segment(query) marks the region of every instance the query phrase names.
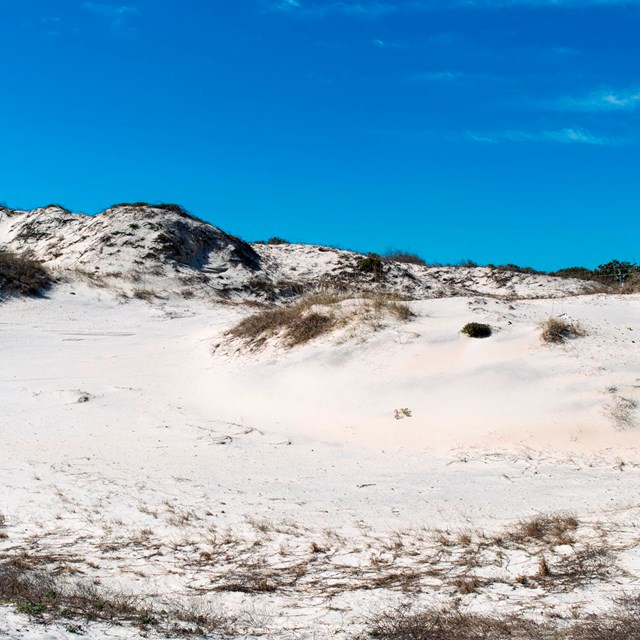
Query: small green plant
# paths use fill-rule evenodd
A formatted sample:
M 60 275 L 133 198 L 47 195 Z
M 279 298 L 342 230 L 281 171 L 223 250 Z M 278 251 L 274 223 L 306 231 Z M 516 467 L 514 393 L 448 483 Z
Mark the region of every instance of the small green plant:
M 409 409 L 406 407 L 394 410 L 394 417 L 396 420 L 400 420 L 406 418 L 412 417 L 412 413 L 410 409 Z
M 388 262 L 394 262 L 406 264 L 413 264 L 422 266 L 426 266 L 426 261 L 418 255 L 403 251 L 397 250 L 392 250 L 385 253 L 384 260 Z
M 471 322 L 466 324 L 461 330 L 461 332 L 469 337 L 474 338 L 486 338 L 492 336 L 492 331 L 491 327 L 487 324 L 479 323 L 475 322 Z
M 362 273 L 366 273 L 373 274 L 377 279 L 383 275 L 383 260 L 378 254 L 370 253 L 359 259 L 356 264 L 357 269 Z
M 139 619 L 139 623 L 144 626 L 149 625 L 153 625 L 157 623 L 157 621 L 153 616 L 148 613 L 144 613 L 140 615 Z
M 281 245 L 290 244 L 290 242 L 282 238 L 278 237 L 273 237 L 268 239 L 267 244 L 270 245 Z
M 38 602 L 39 603 L 24 602 L 26 603 L 21 603 L 16 606 L 16 610 L 20 613 L 35 616 L 42 614 L 46 611 L 46 605 L 42 603 Z

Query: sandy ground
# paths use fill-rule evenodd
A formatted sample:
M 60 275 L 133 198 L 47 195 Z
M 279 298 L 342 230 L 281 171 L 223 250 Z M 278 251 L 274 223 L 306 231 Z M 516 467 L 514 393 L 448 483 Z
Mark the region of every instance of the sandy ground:
M 26 553 L 49 566 L 72 568 L 73 577 L 136 593 L 158 603 L 204 601 L 237 619 L 238 637 L 314 638 L 335 635 L 346 638 L 363 628 L 370 613 L 403 603 L 418 606 L 454 599 L 472 610 L 503 610 L 569 616 L 603 608 L 614 594 L 636 589 L 640 566 L 637 550 L 640 466 L 637 402 L 640 398 L 640 298 L 636 296 L 584 296 L 559 300 L 502 301 L 490 298 L 437 299 L 410 303 L 417 317 L 408 324 L 390 323 L 379 331 L 355 330 L 286 352 L 274 346 L 250 355 L 224 342 L 224 330 L 248 312 L 240 306 L 177 302 L 119 302 L 106 293 L 79 285 L 60 285 L 44 300 L 8 300 L 0 305 L 0 483 L 0 513 L 7 519 L 0 550 L 4 558 Z M 580 521 L 571 541 L 495 539 L 526 517 L 559 512 L 572 512 Z M 0 638 L 75 638 L 62 621 L 44 631 L 33 619 L 0 609 Z M 565 315 L 582 323 L 588 335 L 557 347 L 541 344 L 538 323 L 550 315 Z M 471 319 L 491 323 L 494 337 L 473 341 L 458 332 Z M 86 637 L 133 637 L 137 630 L 83 624 Z M 541 554 L 555 567 L 556 581 L 534 580 Z M 409 408 L 411 416 L 396 420 L 395 409 Z M 470 592 L 460 582 L 472 578 L 478 583 Z M 599 551 L 586 559 L 585 548 Z

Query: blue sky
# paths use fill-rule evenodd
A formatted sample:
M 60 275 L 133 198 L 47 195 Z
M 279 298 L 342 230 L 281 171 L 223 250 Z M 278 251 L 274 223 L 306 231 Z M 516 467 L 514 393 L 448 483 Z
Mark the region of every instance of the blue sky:
M 0 200 L 13 207 L 31 208 L 55 201 L 75 211 L 94 213 L 121 201 L 177 202 L 207 220 L 250 241 L 276 235 L 299 241 L 381 252 L 396 248 L 417 252 L 429 261 L 513 262 L 548 269 L 572 265 L 595 266 L 612 258 L 639 261 L 640 215 L 640 0 L 198 0 L 168 1 L 0 0 L 1 76 Z

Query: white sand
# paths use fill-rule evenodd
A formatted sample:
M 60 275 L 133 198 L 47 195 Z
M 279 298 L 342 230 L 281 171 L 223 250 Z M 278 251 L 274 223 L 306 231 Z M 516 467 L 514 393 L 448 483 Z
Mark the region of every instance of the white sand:
M 435 543 L 418 537 L 433 528 L 496 531 L 532 514 L 570 511 L 579 517 L 584 541 L 606 540 L 616 551 L 613 577 L 568 592 L 514 586 L 515 576 L 535 571 L 537 549 L 508 552 L 512 566 L 489 561 L 477 571 L 498 572 L 504 579 L 461 597 L 464 607 L 569 614 L 573 606 L 582 612 L 604 605 L 619 589 L 633 590 L 640 573 L 635 529 L 640 501 L 639 415 L 622 400 L 640 401 L 640 297 L 595 295 L 553 300 L 506 301 L 474 297 L 424 300 L 410 304 L 418 318 L 374 333 L 326 338 L 287 352 L 272 346 L 249 356 L 224 347 L 211 354 L 226 329 L 249 311 L 236 305 L 178 301 L 121 303 L 108 293 L 77 283 L 57 286 L 46 299 L 14 299 L 0 303 L 0 483 L 0 513 L 6 515 L 8 537 L 0 542 L 2 553 L 56 553 L 85 579 L 149 596 L 153 602 L 198 598 L 241 616 L 246 634 L 283 638 L 349 637 L 371 611 L 405 601 L 427 604 L 453 598 L 447 579 L 422 580 L 420 589 L 364 588 L 368 575 L 427 561 Z M 286 574 L 292 561 L 309 560 L 312 542 L 331 549 L 331 559 L 317 552 L 300 583 L 266 594 L 212 590 L 240 571 L 237 557 L 250 551 Z M 589 335 L 559 346 L 543 345 L 537 322 L 558 313 L 582 322 Z M 62 624 L 45 632 L 30 619 L 0 611 L 0 638 L 74 638 Z M 458 333 L 462 325 L 472 320 L 491 323 L 495 332 L 489 340 L 472 340 Z M 122 630 L 84 624 L 88 637 L 121 637 Z M 403 539 L 395 561 L 378 566 L 395 535 Z M 210 547 L 233 549 L 210 564 L 201 564 L 202 552 Z M 354 586 L 325 593 L 337 576 Z M 396 421 L 394 409 L 409 408 L 412 416 Z

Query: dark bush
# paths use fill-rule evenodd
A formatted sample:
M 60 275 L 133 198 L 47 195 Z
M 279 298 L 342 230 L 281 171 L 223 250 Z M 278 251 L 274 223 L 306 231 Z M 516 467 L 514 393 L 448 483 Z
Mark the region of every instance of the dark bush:
M 472 338 L 486 338 L 492 336 L 492 331 L 490 326 L 486 324 L 473 322 L 467 324 L 461 329 L 461 333 L 462 333 Z
M 413 264 L 422 266 L 426 266 L 426 261 L 419 256 L 415 254 L 410 253 L 397 250 L 393 250 L 386 253 L 383 260 L 390 262 L 394 262 L 406 264 Z
M 282 238 L 278 237 L 271 237 L 273 238 L 269 238 L 266 244 L 271 245 L 281 245 L 290 244 L 290 242 Z
M 550 275 L 557 277 L 566 278 L 571 278 L 585 280 L 594 280 L 595 278 L 593 271 L 583 267 L 570 267 L 568 268 L 564 268 L 557 271 L 551 273 Z
M 379 278 L 383 275 L 383 260 L 378 254 L 372 253 L 368 253 L 365 257 L 359 258 L 356 264 L 358 271 L 365 273 L 369 273 Z
M 53 203 L 50 203 L 41 208 L 47 209 L 48 208 L 55 208 L 67 213 L 71 213 L 71 211 L 65 207 L 59 204 Z
M 52 277 L 46 268 L 38 261 L 32 258 L 9 251 L 0 249 L 0 293 L 31 295 L 37 295 L 50 286 L 52 282 Z
M 510 263 L 504 265 L 500 265 L 496 267 L 497 270 L 515 272 L 515 273 L 532 274 L 544 274 L 545 272 L 534 269 L 530 267 L 522 267 L 518 265 Z

